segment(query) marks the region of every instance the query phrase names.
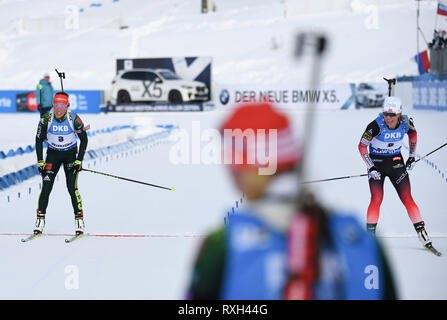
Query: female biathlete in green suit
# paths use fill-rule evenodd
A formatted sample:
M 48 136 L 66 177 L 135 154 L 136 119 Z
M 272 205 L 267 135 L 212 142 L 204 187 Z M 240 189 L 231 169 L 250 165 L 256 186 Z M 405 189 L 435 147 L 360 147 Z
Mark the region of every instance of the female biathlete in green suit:
M 88 140 L 85 127 L 80 117 L 69 109 L 68 95 L 64 92 L 57 92 L 53 100 L 53 108 L 41 118 L 37 129 L 36 142 L 37 165 L 43 179 L 42 189 L 38 200 L 37 217 L 34 234 L 42 233 L 45 225 L 45 216 L 50 194 L 56 177 L 61 165 L 63 165 L 66 178 L 66 184 L 70 195 L 75 217 L 75 228 L 76 236 L 84 233 L 83 211 L 81 198 L 77 186 L 78 173 L 82 170 L 82 162 L 87 146 Z M 48 145 L 45 162 L 43 159 L 43 141 L 47 141 Z M 77 146 L 77 136 L 80 140 L 79 152 Z

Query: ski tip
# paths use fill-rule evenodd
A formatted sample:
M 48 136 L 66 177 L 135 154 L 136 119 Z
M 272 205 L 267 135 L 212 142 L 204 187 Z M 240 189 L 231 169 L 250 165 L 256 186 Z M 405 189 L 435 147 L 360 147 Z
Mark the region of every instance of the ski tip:
M 426 247 L 434 254 L 437 256 L 441 256 L 441 252 L 437 250 L 433 247 L 431 243 L 429 243 Z
M 175 187 L 172 187 L 171 190 L 174 191 L 175 191 Z

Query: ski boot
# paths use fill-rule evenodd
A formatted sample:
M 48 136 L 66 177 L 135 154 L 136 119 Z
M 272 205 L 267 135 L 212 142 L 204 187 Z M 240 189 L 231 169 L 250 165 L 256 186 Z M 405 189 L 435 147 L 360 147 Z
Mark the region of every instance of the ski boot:
M 376 228 L 377 224 L 378 223 L 374 224 L 367 223 L 367 231 L 370 235 L 375 236 L 376 234 Z
M 44 209 L 43 211 L 37 209 L 37 217 L 34 230 L 33 231 L 34 234 L 36 235 L 42 233 L 45 225 L 45 213 Z
M 80 212 L 75 212 L 75 232 L 76 236 L 78 236 L 84 234 L 85 226 L 83 218 L 83 211 L 78 211 Z
M 439 256 L 442 254 L 434 248 L 432 244 L 432 242 L 425 229 L 425 225 L 424 220 L 420 222 L 416 223 L 415 222 L 414 227 L 417 233 L 419 239 L 424 247 L 428 249 L 436 255 Z
M 427 233 L 425 229 L 425 225 L 424 221 L 420 221 L 422 222 L 415 223 L 414 226 L 415 229 L 417 233 L 419 239 L 424 247 L 426 247 L 432 244 L 431 240 Z

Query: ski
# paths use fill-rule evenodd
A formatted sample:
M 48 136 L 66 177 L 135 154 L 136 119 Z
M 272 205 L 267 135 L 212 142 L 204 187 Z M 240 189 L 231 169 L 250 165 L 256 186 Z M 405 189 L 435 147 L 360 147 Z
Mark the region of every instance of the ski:
M 76 240 L 88 235 L 89 234 L 81 233 L 83 234 L 76 235 L 70 238 L 65 239 L 66 244 L 67 243 L 70 243 Z
M 440 252 L 436 249 L 435 249 L 431 243 L 430 243 L 426 245 L 426 248 L 430 250 L 431 252 L 437 256 L 441 256 L 441 252 Z
M 21 238 L 21 242 L 27 242 L 43 236 L 45 235 L 44 233 L 40 232 L 39 233 L 30 235 L 29 237 L 22 239 Z

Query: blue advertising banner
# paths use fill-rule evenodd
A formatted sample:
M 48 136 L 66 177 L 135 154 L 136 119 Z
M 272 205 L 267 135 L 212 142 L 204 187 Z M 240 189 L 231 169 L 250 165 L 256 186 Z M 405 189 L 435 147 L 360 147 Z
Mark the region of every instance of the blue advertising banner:
M 101 90 L 69 90 L 65 92 L 68 92 L 69 96 L 70 109 L 78 113 L 100 113 L 101 97 Z
M 25 92 L 23 91 L 19 91 L 10 90 L 6 91 L 0 91 L 0 113 L 8 113 L 17 112 L 17 95 L 23 94 Z M 33 108 L 35 104 L 35 111 L 37 108 L 36 100 L 33 92 L 31 96 L 34 96 L 34 101 L 30 101 L 32 102 L 30 104 L 31 108 Z M 28 111 L 32 111 L 31 109 Z
M 34 91 L 20 90 L 0 90 L 0 113 L 31 112 L 37 112 L 38 105 L 35 96 Z M 100 113 L 101 97 L 101 90 L 70 90 L 66 91 L 69 95 L 70 108 L 78 113 Z
M 447 81 L 433 82 L 428 82 L 416 81 L 412 83 L 413 90 L 413 107 L 416 109 L 434 110 L 443 111 L 447 111 Z

